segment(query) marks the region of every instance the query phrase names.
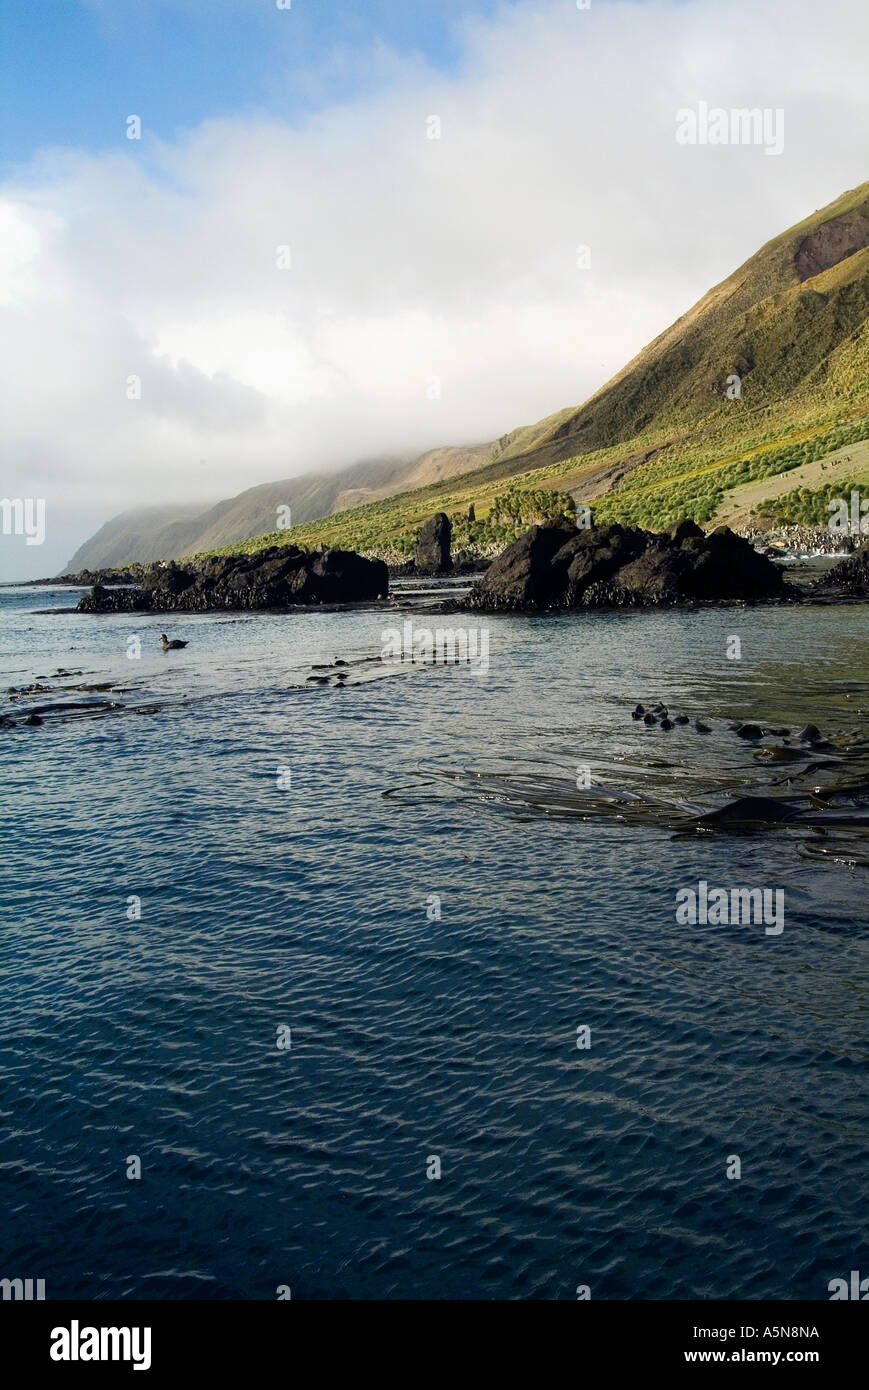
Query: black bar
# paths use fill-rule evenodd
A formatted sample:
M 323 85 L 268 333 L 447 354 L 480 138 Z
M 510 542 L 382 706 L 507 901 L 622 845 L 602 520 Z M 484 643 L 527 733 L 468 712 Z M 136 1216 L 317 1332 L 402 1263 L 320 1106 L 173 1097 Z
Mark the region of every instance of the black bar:
M 402 1379 L 429 1378 L 440 1366 L 449 1377 L 468 1370 L 468 1353 L 486 1360 L 486 1381 L 502 1356 L 518 1374 L 517 1352 L 536 1366 L 535 1381 L 550 1382 L 562 1360 L 574 1380 L 595 1366 L 616 1376 L 640 1372 L 648 1380 L 680 1371 L 805 1368 L 828 1376 L 846 1370 L 853 1376 L 865 1358 L 867 1315 L 858 1302 L 613 1302 L 541 1303 L 355 1301 L 335 1303 L 279 1302 L 167 1302 L 123 1301 L 0 1303 L 0 1326 L 4 1366 L 18 1365 L 19 1376 L 50 1372 L 55 1377 L 134 1374 L 132 1354 L 151 1363 L 140 1372 L 157 1384 L 174 1382 L 179 1375 L 218 1374 L 222 1380 L 284 1371 L 289 1383 L 346 1364 L 354 1377 L 370 1377 L 389 1367 L 403 1370 Z M 118 1352 L 129 1351 L 129 1360 L 53 1360 L 51 1348 L 66 1351 L 87 1349 L 94 1343 L 89 1328 L 131 1329 L 129 1345 L 118 1339 Z

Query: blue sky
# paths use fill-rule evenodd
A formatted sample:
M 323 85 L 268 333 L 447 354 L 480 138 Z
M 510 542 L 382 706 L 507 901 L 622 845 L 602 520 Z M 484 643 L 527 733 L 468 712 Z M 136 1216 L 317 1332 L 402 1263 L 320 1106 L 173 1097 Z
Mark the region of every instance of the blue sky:
M 0 146 L 5 167 L 30 157 L 42 145 L 68 145 L 100 150 L 113 144 L 127 114 L 141 114 L 151 130 L 166 138 L 207 118 L 260 110 L 294 121 L 327 100 L 358 98 L 371 78 L 367 65 L 353 65 L 352 56 L 383 44 L 398 55 L 420 54 L 432 69 L 450 72 L 461 63 L 455 25 L 471 16 L 492 14 L 499 0 L 294 0 L 290 11 L 278 11 L 274 0 L 2 0 L 2 52 L 0 56 Z M 311 73 L 325 72 L 325 81 L 312 86 Z

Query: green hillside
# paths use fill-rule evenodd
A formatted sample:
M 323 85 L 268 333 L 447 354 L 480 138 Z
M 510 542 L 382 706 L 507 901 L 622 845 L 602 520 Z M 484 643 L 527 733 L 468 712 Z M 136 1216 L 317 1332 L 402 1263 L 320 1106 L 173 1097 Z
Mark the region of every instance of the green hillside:
M 687 514 L 702 523 L 711 521 L 729 490 L 749 482 L 773 478 L 869 436 L 869 182 L 775 238 L 661 335 L 580 408 L 570 408 L 505 436 L 492 446 L 489 463 L 473 471 L 225 548 L 232 551 L 290 542 L 307 546 L 340 546 L 394 558 L 410 553 L 418 526 L 435 511 L 444 510 L 454 522 L 454 545 L 494 550 L 522 529 L 522 523 L 491 519 L 492 505 L 510 489 L 568 491 L 601 518 L 660 528 Z M 473 502 L 476 521 L 465 519 Z

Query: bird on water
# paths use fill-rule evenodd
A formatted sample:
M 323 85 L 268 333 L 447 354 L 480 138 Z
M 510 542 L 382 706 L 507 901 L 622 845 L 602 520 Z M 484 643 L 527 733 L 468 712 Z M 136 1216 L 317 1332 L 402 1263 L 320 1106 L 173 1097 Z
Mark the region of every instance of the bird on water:
M 164 652 L 177 649 L 181 649 L 187 646 L 189 642 L 176 639 L 169 641 L 165 633 L 160 635 L 160 641 Z

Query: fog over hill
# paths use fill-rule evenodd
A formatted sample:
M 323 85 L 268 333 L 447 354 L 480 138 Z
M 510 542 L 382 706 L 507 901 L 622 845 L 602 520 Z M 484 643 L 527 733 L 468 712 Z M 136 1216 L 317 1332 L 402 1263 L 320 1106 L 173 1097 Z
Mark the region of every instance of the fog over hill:
M 638 520 L 636 492 L 645 466 L 656 459 L 652 495 L 692 471 L 695 451 L 717 435 L 723 459 L 739 444 L 790 439 L 796 433 L 810 439 L 869 410 L 869 181 L 773 238 L 654 340 L 582 406 L 570 406 L 530 426 L 517 427 L 490 444 L 431 450 L 418 459 L 365 461 L 345 470 L 261 485 L 195 514 L 160 509 L 126 513 L 107 524 L 72 557 L 68 571 L 190 554 L 241 543 L 262 536 L 383 549 L 404 540 L 425 515 L 435 510 L 466 511 L 471 494 L 482 519 L 489 499 L 512 478 L 529 487 L 553 483 L 544 473 L 559 467 L 578 500 L 605 497 L 615 516 L 624 495 L 626 518 Z M 293 531 L 275 532 L 278 506 L 290 506 Z M 698 492 L 695 511 L 689 494 L 683 510 L 703 521 L 707 494 Z M 576 475 L 563 469 L 573 461 Z
M 293 525 L 323 517 L 337 510 L 380 499 L 405 488 L 423 485 L 464 472 L 489 456 L 489 445 L 466 448 L 439 448 L 417 458 L 363 461 L 333 473 L 311 473 L 299 477 L 261 484 L 206 507 L 155 507 L 131 509 L 111 519 L 78 549 L 63 572 L 69 573 L 191 554 L 248 539 L 275 529 L 279 508 L 287 508 Z

